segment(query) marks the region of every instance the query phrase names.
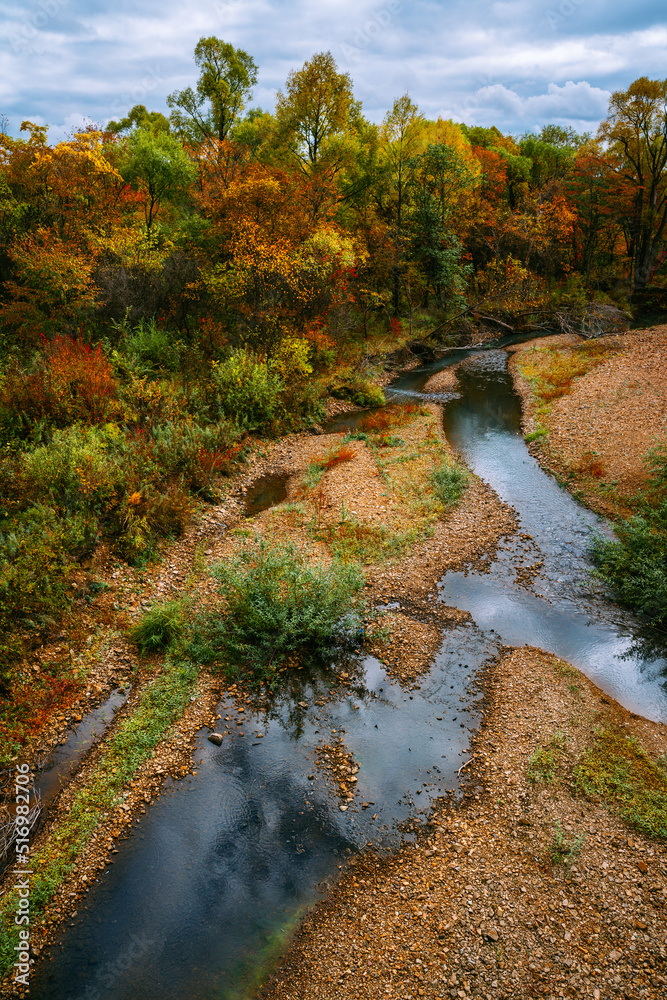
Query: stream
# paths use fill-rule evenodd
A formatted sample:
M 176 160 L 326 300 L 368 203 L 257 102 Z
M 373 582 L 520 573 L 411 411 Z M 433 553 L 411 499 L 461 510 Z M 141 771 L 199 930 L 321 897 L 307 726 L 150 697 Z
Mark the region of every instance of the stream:
M 469 611 L 473 621 L 446 631 L 432 668 L 415 690 L 406 691 L 388 678 L 381 663 L 358 653 L 344 664 L 350 682 L 343 695 L 330 689 L 326 675 L 312 677 L 264 714 L 246 711 L 245 737 L 234 735 L 215 748 L 201 730 L 196 743 L 194 776 L 166 784 L 163 794 L 135 824 L 110 865 L 92 887 L 73 920 L 31 975 L 31 996 L 37 1000 L 230 1000 L 253 997 L 263 972 L 272 966 L 304 912 L 328 889 L 349 857 L 367 846 L 387 852 L 412 835 L 413 822 L 425 818 L 434 799 L 458 788 L 457 771 L 466 757 L 471 732 L 479 725 L 479 691 L 474 678 L 503 645 L 537 645 L 573 663 L 604 690 L 628 708 L 651 719 L 667 720 L 666 662 L 638 621 L 594 593 L 586 553 L 592 532 L 608 529 L 545 473 L 527 451 L 520 430 L 520 404 L 508 375 L 506 351 L 469 349 L 399 377 L 386 392 L 393 399 L 419 397 L 427 379 L 446 366 L 465 360 L 459 372 L 462 392 L 446 394 L 445 426 L 449 439 L 471 468 L 517 511 L 521 525 L 484 570 L 446 574 L 439 583 L 437 599 Z M 347 810 L 315 765 L 314 749 L 340 739 L 360 766 L 355 797 Z M 357 413 L 330 422 L 330 431 L 353 425 Z M 259 495 L 251 503 L 264 506 Z

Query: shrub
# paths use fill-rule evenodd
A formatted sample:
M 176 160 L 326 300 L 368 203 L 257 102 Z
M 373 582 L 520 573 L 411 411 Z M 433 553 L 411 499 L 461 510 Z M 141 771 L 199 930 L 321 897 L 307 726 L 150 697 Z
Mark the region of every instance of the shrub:
M 35 424 L 65 426 L 76 421 L 95 424 L 110 420 L 118 411 L 118 384 L 113 376 L 112 368 L 100 347 L 93 348 L 79 339 L 57 336 L 45 346 L 44 350 L 36 355 L 31 365 L 26 366 L 14 361 L 6 366 L 0 378 L 0 424 L 4 441 L 32 438 L 39 440 L 40 434 L 34 435 Z
M 645 614 L 653 624 L 663 623 L 667 615 L 667 535 L 645 517 L 636 516 L 615 526 L 616 539 L 612 540 L 597 536 L 591 546 L 591 556 L 596 567 L 598 576 L 609 585 L 618 601 Z
M 141 319 L 131 332 L 126 334 L 124 344 L 124 352 L 130 365 L 137 375 L 149 375 L 163 371 L 174 372 L 178 371 L 180 359 L 178 347 L 169 333 L 157 326 L 154 319 L 147 321 Z
M 359 632 L 361 603 L 356 596 L 365 583 L 358 566 L 310 566 L 304 555 L 291 545 L 270 544 L 261 541 L 248 545 L 240 557 L 218 566 L 215 572 L 225 604 L 225 613 L 208 613 L 199 620 L 193 652 L 201 658 L 208 659 L 219 657 L 227 672 L 235 676 L 244 672 L 257 681 L 266 681 L 273 685 L 280 668 L 287 663 L 297 665 L 329 655 Z
M 241 429 L 251 430 L 269 426 L 278 415 L 280 408 L 280 394 L 284 387 L 281 377 L 266 363 L 247 350 L 240 349 L 235 351 L 225 360 L 213 366 L 211 379 L 213 387 L 214 405 L 220 415 L 229 418 Z
M 446 508 L 454 506 L 460 499 L 466 487 L 468 476 L 464 470 L 456 466 L 443 466 L 432 471 L 429 478 L 434 494 L 440 503 Z
M 332 397 L 347 400 L 358 406 L 367 407 L 384 405 L 386 401 L 383 391 L 370 380 L 356 374 L 348 384 L 336 387 L 331 391 Z
M 228 471 L 233 459 L 241 448 L 235 444 L 239 436 L 237 428 L 230 421 L 222 420 L 206 427 L 189 418 L 181 421 L 170 421 L 154 426 L 151 431 L 149 448 L 155 460 L 164 473 L 183 475 L 190 489 L 209 498 L 214 496 L 213 483 L 215 475 Z
M 183 599 L 180 599 L 153 604 L 139 622 L 132 627 L 129 632 L 130 638 L 139 647 L 142 652 L 159 652 L 164 651 L 171 647 L 184 636 L 187 626 L 187 605 Z

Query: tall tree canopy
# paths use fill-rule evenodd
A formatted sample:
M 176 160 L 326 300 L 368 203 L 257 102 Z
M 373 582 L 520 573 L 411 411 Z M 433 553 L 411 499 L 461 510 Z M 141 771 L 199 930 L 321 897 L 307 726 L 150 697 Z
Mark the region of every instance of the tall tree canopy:
M 172 110 L 170 118 L 174 129 L 184 137 L 199 142 L 212 138 L 225 140 L 234 122 L 238 119 L 251 95 L 252 88 L 257 82 L 258 69 L 252 57 L 245 51 L 212 36 L 207 38 L 202 37 L 196 45 L 194 57 L 200 73 L 195 91 L 189 86 L 181 91 L 176 91 L 167 98 L 167 103 Z
M 634 188 L 634 210 L 630 228 L 635 290 L 643 289 L 648 284 L 658 255 L 663 245 L 667 220 L 667 81 L 650 80 L 643 76 L 632 83 L 627 90 L 613 93 L 610 101 L 608 117 L 601 123 L 599 137 L 621 156 L 621 169 Z
M 315 54 L 300 70 L 290 72 L 286 82 L 285 92 L 279 92 L 277 96 L 276 113 L 280 128 L 292 152 L 304 166 L 313 167 L 317 165 L 331 140 L 339 137 L 350 128 L 360 109 L 353 98 L 352 83 L 349 74 L 339 73 L 331 52 Z

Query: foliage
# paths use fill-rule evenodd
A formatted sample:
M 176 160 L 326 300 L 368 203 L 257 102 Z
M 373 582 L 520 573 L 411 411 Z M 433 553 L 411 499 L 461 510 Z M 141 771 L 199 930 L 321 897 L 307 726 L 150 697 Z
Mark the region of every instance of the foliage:
M 655 762 L 635 740 L 613 729 L 597 729 L 593 746 L 578 762 L 574 774 L 574 790 L 588 796 L 600 797 L 627 822 L 648 836 L 667 839 L 667 763 L 664 757 Z
M 599 577 L 611 587 L 615 597 L 620 603 L 635 609 L 647 616 L 652 624 L 662 624 L 667 616 L 667 531 L 642 516 L 634 516 L 615 526 L 616 539 L 612 540 L 597 536 L 591 545 L 591 555 Z
M 280 669 L 332 656 L 338 647 L 357 640 L 360 627 L 361 602 L 357 596 L 365 581 L 356 565 L 311 566 L 304 554 L 292 546 L 255 541 L 248 544 L 240 556 L 217 566 L 215 573 L 224 603 L 223 609 L 203 614 L 196 624 L 192 654 L 204 659 L 219 659 L 229 677 L 244 676 L 253 681 L 276 685 Z

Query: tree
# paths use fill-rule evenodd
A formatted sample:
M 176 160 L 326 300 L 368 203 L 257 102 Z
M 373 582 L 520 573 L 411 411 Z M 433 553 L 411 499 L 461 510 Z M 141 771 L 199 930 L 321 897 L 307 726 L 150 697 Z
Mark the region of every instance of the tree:
M 174 129 L 185 138 L 198 142 L 215 137 L 221 141 L 225 139 L 234 123 L 238 119 L 251 95 L 251 89 L 257 82 L 258 68 L 250 55 L 243 50 L 212 36 L 200 39 L 195 48 L 194 59 L 200 70 L 200 75 L 195 91 L 190 86 L 167 97 L 167 102 L 172 111 L 170 118 Z
M 144 128 L 154 132 L 170 132 L 170 122 L 161 112 L 148 112 L 145 106 L 137 103 L 130 111 L 128 115 L 118 121 L 112 120 L 107 125 L 107 131 L 113 134 L 120 134 L 128 132 L 135 128 Z
M 665 227 L 667 223 L 667 81 L 658 81 L 642 77 L 632 83 L 627 90 L 614 92 L 610 100 L 608 117 L 600 124 L 599 137 L 623 157 L 622 172 L 634 189 L 634 199 L 630 250 L 632 261 L 634 287 L 636 291 L 645 288 L 650 279 L 660 251 L 664 244 Z
M 391 111 L 387 113 L 382 123 L 381 136 L 384 152 L 391 176 L 391 183 L 395 213 L 394 241 L 397 260 L 393 273 L 393 311 L 397 316 L 399 307 L 400 271 L 398 260 L 401 253 L 405 194 L 411 175 L 412 164 L 421 144 L 421 131 L 425 120 L 407 93 L 395 100 Z
M 154 221 L 163 201 L 176 201 L 184 192 L 194 178 L 196 170 L 178 139 L 164 132 L 154 133 L 148 129 L 138 128 L 129 138 L 129 158 L 122 171 L 124 180 L 140 190 L 145 195 L 144 208 L 147 231 L 150 234 Z
M 286 82 L 285 93 L 279 92 L 277 96 L 276 115 L 281 130 L 293 154 L 304 168 L 310 169 L 316 167 L 329 146 L 351 128 L 358 113 L 358 104 L 353 100 L 352 83 L 349 74 L 338 73 L 336 64 L 330 52 L 316 54 L 298 71 L 291 71 Z

